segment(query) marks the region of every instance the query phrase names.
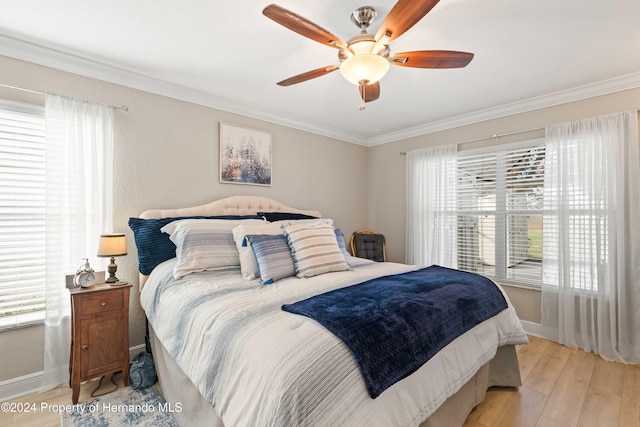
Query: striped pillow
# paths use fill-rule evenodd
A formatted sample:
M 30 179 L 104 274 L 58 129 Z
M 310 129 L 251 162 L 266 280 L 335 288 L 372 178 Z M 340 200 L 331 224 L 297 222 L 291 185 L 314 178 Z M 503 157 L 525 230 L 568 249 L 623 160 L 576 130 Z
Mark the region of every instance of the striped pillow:
M 213 270 L 235 266 L 240 266 L 239 254 L 232 233 L 233 228 L 241 224 L 264 224 L 264 220 L 225 220 L 191 219 L 189 220 L 181 220 L 172 222 L 162 227 L 161 231 L 170 235 L 171 240 L 176 246 L 176 256 L 177 260 L 174 270 L 174 277 L 178 279 L 190 273 L 208 270 Z
M 248 280 L 252 280 L 260 276 L 260 272 L 255 255 L 245 238 L 248 235 L 282 235 L 283 231 L 279 225 L 270 223 L 261 224 L 239 225 L 233 229 L 233 237 L 239 252 L 241 271 L 244 278 Z
M 229 215 L 207 217 L 205 216 L 174 217 L 147 219 L 137 218 L 130 218 L 128 224 L 133 232 L 138 256 L 138 264 L 139 272 L 144 275 L 149 275 L 154 268 L 159 264 L 176 256 L 176 248 L 174 243 L 170 240 L 169 235 L 161 231 L 162 227 L 174 221 L 188 219 L 218 219 L 231 220 L 260 219 L 260 217 L 253 215 L 247 216 Z
M 282 233 L 278 235 L 246 235 L 248 241 L 257 261 L 261 280 L 264 285 L 269 285 L 280 279 L 287 277 L 295 276 L 296 273 L 292 256 L 287 239 Z
M 297 277 L 302 278 L 310 277 L 330 272 L 347 270 L 348 268 L 345 257 L 339 247 L 333 225 L 323 224 L 319 224 L 315 226 L 301 225 L 290 225 L 284 227 L 284 232 L 287 237 L 288 241 L 293 257 Z

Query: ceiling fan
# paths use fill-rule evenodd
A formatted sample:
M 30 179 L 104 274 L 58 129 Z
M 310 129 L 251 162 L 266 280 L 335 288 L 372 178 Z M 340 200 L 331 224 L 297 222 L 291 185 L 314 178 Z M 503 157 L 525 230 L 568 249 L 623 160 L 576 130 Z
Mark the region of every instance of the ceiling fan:
M 380 86 L 379 81 L 388 71 L 390 64 L 399 66 L 419 68 L 463 68 L 474 58 L 472 53 L 442 50 L 428 50 L 399 53 L 391 55 L 389 44 L 417 23 L 437 4 L 439 0 L 399 0 L 385 18 L 376 34 L 368 34 L 366 30 L 376 17 L 376 10 L 370 6 L 365 6 L 355 9 L 350 18 L 360 28 L 361 33 L 350 39 L 346 43 L 330 32 L 303 17 L 275 4 L 264 7 L 263 14 L 274 21 L 295 32 L 325 45 L 338 49 L 339 64 L 326 66 L 291 77 L 277 83 L 281 86 L 289 86 L 328 74 L 339 69 L 344 77 L 352 83 L 359 86 L 360 95 L 365 103 L 378 99 L 380 95 Z

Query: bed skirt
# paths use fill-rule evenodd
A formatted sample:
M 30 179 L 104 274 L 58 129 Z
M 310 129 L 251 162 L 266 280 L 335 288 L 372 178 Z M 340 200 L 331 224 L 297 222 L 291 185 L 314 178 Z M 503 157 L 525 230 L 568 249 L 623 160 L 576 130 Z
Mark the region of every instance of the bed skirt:
M 460 390 L 444 402 L 430 417 L 420 424 L 420 427 L 441 427 L 462 426 L 472 409 L 484 399 L 487 389 L 493 386 L 517 387 L 521 385 L 520 373 L 515 346 L 504 346 L 499 348 L 495 357 L 481 368 Z M 223 423 L 212 406 L 202 396 L 197 389 L 168 354 L 149 325 L 150 342 L 162 393 L 166 401 L 174 405 L 179 402 L 183 410 L 172 413 L 181 426 L 206 427 L 224 427 Z

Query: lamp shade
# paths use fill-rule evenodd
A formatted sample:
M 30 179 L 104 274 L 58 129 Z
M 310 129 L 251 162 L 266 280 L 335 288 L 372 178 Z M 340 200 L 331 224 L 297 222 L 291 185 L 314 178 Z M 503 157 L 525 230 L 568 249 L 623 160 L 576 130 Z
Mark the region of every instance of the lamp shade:
M 102 257 L 111 257 L 127 255 L 126 241 L 124 233 L 115 233 L 113 234 L 102 234 L 100 237 L 98 251 L 97 256 Z
M 340 69 L 341 74 L 350 82 L 357 85 L 364 83 L 365 84 L 375 83 L 385 75 L 389 69 L 389 61 L 380 55 L 372 54 L 358 54 L 348 58 L 342 62 Z

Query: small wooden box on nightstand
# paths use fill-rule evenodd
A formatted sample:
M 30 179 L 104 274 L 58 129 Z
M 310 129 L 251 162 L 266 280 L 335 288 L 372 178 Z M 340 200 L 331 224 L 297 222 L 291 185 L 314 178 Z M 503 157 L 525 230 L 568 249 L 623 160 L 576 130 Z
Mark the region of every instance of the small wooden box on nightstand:
M 129 357 L 128 326 L 130 283 L 116 285 L 102 284 L 92 286 L 88 288 L 78 288 L 70 289 L 72 319 L 70 366 L 70 386 L 72 390 L 72 401 L 75 405 L 78 401 L 81 382 L 104 375 L 122 371 L 124 384 L 128 387 Z

